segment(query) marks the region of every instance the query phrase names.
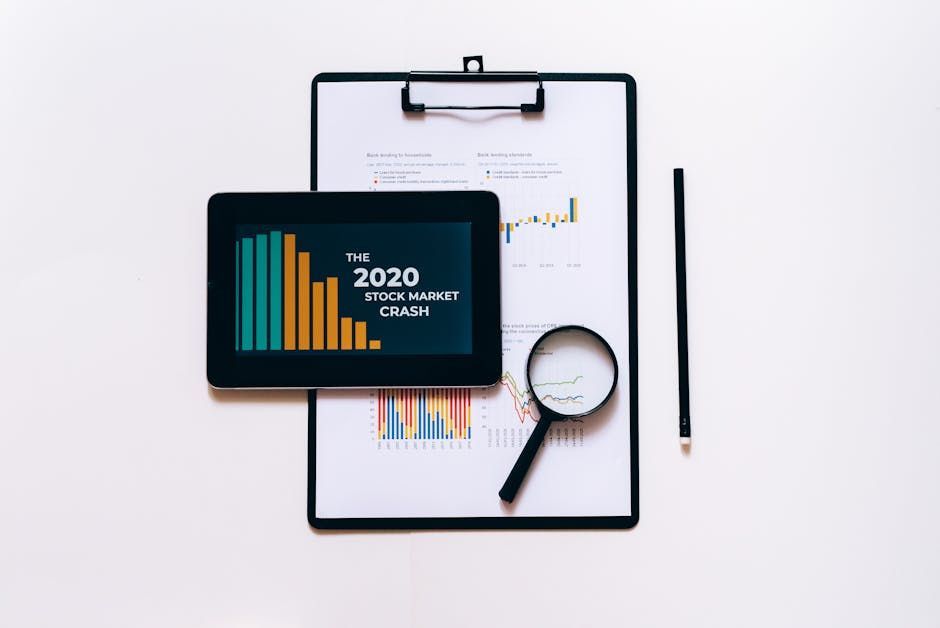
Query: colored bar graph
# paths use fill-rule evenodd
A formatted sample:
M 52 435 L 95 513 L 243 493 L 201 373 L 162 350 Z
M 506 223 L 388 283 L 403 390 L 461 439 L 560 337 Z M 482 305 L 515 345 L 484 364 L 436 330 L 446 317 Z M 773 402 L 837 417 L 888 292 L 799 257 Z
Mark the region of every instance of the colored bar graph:
M 469 389 L 381 389 L 377 392 L 376 411 L 376 439 L 381 440 L 466 440 L 470 438 L 471 420 L 471 403 Z
M 254 242 L 252 238 L 243 238 L 241 243 L 242 255 L 242 289 L 241 319 L 242 331 L 241 336 L 242 342 L 241 346 L 242 350 L 252 350 L 254 329 L 253 320 L 254 270 L 253 253 Z
M 340 316 L 339 277 L 325 277 L 325 281 L 312 281 L 312 252 L 297 250 L 297 234 L 273 230 L 235 239 L 235 343 L 237 351 L 309 351 L 338 350 L 345 351 L 382 350 L 381 340 L 368 337 L 368 322 L 355 320 L 350 316 Z
M 334 277 L 327 277 L 326 314 L 326 320 L 327 350 L 334 350 L 338 349 L 338 325 L 339 321 L 338 306 L 338 278 Z
M 259 233 L 255 238 L 256 258 L 256 293 L 255 297 L 256 323 L 255 328 L 256 334 L 255 345 L 257 350 L 266 350 L 268 343 L 268 326 L 267 322 L 268 308 L 268 235 Z
M 311 303 L 310 292 L 311 288 L 310 275 L 310 252 L 298 252 L 298 350 L 310 350 L 310 334 L 311 330 L 310 315 L 310 307 Z
M 285 234 L 284 239 L 284 350 L 296 350 L 296 234 Z
M 273 230 L 270 234 L 270 316 L 270 350 L 280 350 L 282 346 L 282 287 L 283 283 L 282 274 L 282 232 Z
M 533 214 L 525 216 L 516 220 L 512 220 L 500 223 L 499 230 L 500 234 L 505 234 L 504 240 L 507 245 L 513 242 L 513 234 L 518 227 L 528 225 L 541 224 L 555 229 L 560 225 L 565 225 L 578 222 L 578 198 L 573 196 L 568 198 L 568 209 L 567 213 L 548 211 L 545 212 L 543 218 L 538 214 Z

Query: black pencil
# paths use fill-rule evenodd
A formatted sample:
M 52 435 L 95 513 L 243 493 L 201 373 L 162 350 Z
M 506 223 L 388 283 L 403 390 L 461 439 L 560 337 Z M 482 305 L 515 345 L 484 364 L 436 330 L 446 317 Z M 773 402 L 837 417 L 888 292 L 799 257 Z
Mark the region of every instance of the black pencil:
M 683 169 L 677 167 L 674 171 L 675 240 L 677 311 L 679 406 L 679 429 L 680 443 L 688 446 L 691 442 L 691 422 L 689 406 L 688 336 L 687 323 L 686 265 L 685 253 L 684 188 Z

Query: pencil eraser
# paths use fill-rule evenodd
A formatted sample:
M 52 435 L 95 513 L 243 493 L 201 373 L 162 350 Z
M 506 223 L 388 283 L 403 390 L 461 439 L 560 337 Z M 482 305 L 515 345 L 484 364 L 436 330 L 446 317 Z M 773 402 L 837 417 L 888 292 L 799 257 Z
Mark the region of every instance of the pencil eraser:
M 691 444 L 691 437 L 680 437 L 680 444 L 684 446 L 687 446 Z

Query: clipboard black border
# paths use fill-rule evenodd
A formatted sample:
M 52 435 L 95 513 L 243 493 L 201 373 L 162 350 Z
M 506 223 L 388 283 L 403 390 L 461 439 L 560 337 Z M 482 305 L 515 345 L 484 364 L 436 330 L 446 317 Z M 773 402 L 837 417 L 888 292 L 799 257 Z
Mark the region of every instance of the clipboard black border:
M 544 82 L 563 81 L 623 82 L 626 92 L 628 207 L 628 302 L 630 411 L 631 499 L 631 514 L 627 516 L 562 516 L 478 517 L 393 517 L 361 518 L 320 518 L 315 515 L 316 469 L 316 390 L 308 390 L 308 483 L 307 522 L 316 530 L 390 530 L 527 529 L 625 529 L 634 527 L 639 519 L 638 403 L 637 272 L 637 160 L 636 83 L 631 75 L 617 73 L 539 73 Z M 322 82 L 351 82 L 406 81 L 406 72 L 370 72 L 336 73 L 317 73 L 311 84 L 311 190 L 317 190 L 317 85 Z M 550 96 L 549 92 L 545 115 L 550 115 Z

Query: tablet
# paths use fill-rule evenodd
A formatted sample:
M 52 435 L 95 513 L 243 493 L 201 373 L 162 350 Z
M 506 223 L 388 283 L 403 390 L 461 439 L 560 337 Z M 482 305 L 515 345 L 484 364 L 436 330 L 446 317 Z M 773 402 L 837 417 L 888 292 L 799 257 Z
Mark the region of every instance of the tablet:
M 299 193 L 229 193 L 213 195 L 208 204 L 208 271 L 207 374 L 210 385 L 219 388 L 315 388 L 481 386 L 496 384 L 501 373 L 498 198 L 491 192 L 307 192 Z

